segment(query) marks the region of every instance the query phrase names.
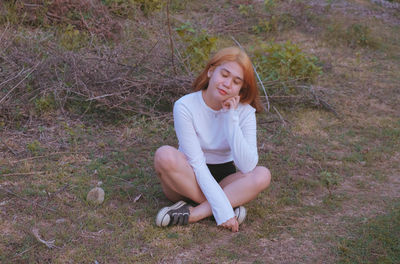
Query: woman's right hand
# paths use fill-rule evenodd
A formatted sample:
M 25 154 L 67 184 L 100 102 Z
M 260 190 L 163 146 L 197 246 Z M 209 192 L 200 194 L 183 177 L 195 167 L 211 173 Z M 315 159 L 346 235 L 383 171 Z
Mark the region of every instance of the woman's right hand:
M 225 110 L 236 109 L 240 101 L 240 96 L 235 96 L 231 97 L 222 102 L 222 108 Z
M 236 218 L 236 216 L 228 220 L 224 223 L 221 226 L 225 228 L 229 229 L 233 232 L 238 232 L 239 230 L 239 224 Z

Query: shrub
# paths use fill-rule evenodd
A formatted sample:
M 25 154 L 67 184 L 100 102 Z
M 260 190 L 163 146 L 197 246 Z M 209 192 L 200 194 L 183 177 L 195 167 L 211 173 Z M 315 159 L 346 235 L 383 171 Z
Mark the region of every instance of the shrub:
M 253 5 L 249 4 L 251 5 L 240 4 L 242 5 L 239 5 L 239 13 L 244 16 L 247 17 L 248 17 L 255 12 L 254 11 Z
M 5 0 L 4 3 L 0 4 L 0 8 L 4 13 L 4 15 L 0 16 L 0 23 L 4 23 L 8 21 L 14 24 L 24 24 L 36 27 L 39 26 L 44 26 L 48 25 L 50 21 L 46 15 L 49 9 L 50 1 L 46 0 L 38 1 L 38 3 L 33 5 L 25 5 L 26 1 L 20 0 L 11 1 L 9 0 Z M 2 4 L 5 6 L 1 6 Z
M 146 16 L 151 13 L 155 11 L 157 11 L 161 9 L 163 5 L 166 1 L 158 0 L 135 0 L 139 5 L 140 9 L 143 11 Z
M 62 27 L 73 26 L 76 30 L 89 32 L 97 36 L 109 39 L 115 39 L 121 30 L 119 23 L 113 20 L 107 7 L 99 1 L 81 0 L 36 0 L 34 5 L 31 0 L 16 0 L 5 2 L 3 8 L 0 7 L 0 16 L 3 12 L 5 15 L 0 17 L 0 24 L 9 21 L 13 24 L 18 24 L 36 27 L 48 27 L 58 25 Z
M 340 176 L 336 173 L 332 173 L 324 170 L 320 172 L 319 177 L 322 184 L 329 192 L 330 195 L 332 195 L 332 190 L 336 188 L 341 180 Z
M 374 45 L 370 35 L 370 30 L 368 26 L 356 23 L 347 28 L 346 32 L 348 45 L 352 47 L 357 46 L 363 46 L 363 47 L 367 46 Z
M 272 16 L 269 20 L 265 19 L 260 19 L 258 20 L 258 24 L 253 26 L 252 29 L 252 30 L 255 34 L 266 33 L 276 32 L 278 28 L 278 21 L 276 16 Z
M 135 9 L 139 8 L 146 16 L 153 12 L 160 10 L 165 2 L 166 1 L 158 0 L 102 0 L 103 3 L 107 6 L 108 6 L 112 13 L 119 16 L 124 17 L 130 17 L 134 15 Z
M 38 114 L 42 114 L 43 113 L 48 112 L 55 109 L 55 101 L 53 96 L 51 95 L 46 95 L 48 96 L 43 96 L 39 98 L 35 99 L 34 103 L 35 105 L 35 109 Z
M 281 81 L 300 80 L 306 82 L 312 82 L 318 75 L 322 73 L 321 67 L 318 66 L 318 61 L 317 57 L 306 54 L 295 44 L 288 41 L 282 44 L 271 42 L 267 44 L 263 42 L 254 52 L 254 57 L 253 61 L 257 70 L 263 81 Z
M 184 55 L 187 59 L 191 70 L 198 71 L 204 67 L 204 63 L 208 60 L 211 52 L 215 50 L 216 46 L 217 38 L 211 36 L 204 30 L 197 31 L 192 27 L 190 23 L 183 23 L 180 27 L 175 29 L 178 34 L 186 45 L 184 52 Z
M 88 34 L 84 31 L 80 31 L 77 29 L 72 25 L 67 25 L 63 31 L 62 30 L 59 42 L 60 40 L 60 45 L 63 47 L 68 50 L 77 50 L 84 47 L 88 42 L 89 38 Z
M 276 5 L 276 1 L 274 0 L 264 0 L 264 8 L 266 12 L 272 12 L 273 9 Z
M 326 29 L 325 35 L 325 39 L 332 45 L 338 45 L 343 44 L 347 46 L 352 48 L 361 47 L 367 47 L 376 48 L 379 44 L 377 39 L 372 36 L 370 28 L 366 25 L 363 25 L 358 23 L 354 23 L 348 26 L 341 23 L 334 22 L 328 25 Z
M 33 142 L 27 144 L 26 147 L 28 151 L 34 155 L 36 155 L 43 151 L 43 147 L 42 146 L 38 140 L 36 140 L 32 141 Z
M 102 1 L 109 9 L 114 15 L 125 18 L 134 15 L 135 6 L 135 1 L 133 0 L 102 0 Z

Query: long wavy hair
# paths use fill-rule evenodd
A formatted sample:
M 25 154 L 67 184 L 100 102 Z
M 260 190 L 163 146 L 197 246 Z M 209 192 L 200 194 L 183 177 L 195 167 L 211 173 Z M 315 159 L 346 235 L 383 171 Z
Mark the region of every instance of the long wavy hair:
M 241 103 L 248 103 L 256 109 L 256 112 L 260 112 L 262 110 L 259 96 L 259 92 L 257 86 L 253 68 L 251 61 L 245 51 L 239 48 L 235 47 L 229 47 L 220 50 L 213 56 L 207 64 L 205 68 L 195 80 L 193 86 L 194 91 L 207 90 L 209 82 L 208 71 L 217 67 L 225 62 L 229 62 L 233 61 L 238 63 L 242 67 L 243 71 L 243 84 L 239 93 Z

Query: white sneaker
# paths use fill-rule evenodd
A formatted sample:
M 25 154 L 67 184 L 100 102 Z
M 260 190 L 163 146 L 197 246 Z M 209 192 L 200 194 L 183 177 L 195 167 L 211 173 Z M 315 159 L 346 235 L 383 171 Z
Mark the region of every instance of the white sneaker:
M 156 225 L 160 227 L 164 227 L 174 225 L 187 225 L 190 213 L 189 206 L 184 201 L 180 201 L 171 206 L 162 208 L 158 213 L 156 217 Z
M 244 206 L 240 206 L 236 208 L 235 207 L 234 212 L 238 221 L 239 225 L 244 222 L 245 218 L 246 218 L 247 212 L 246 208 Z

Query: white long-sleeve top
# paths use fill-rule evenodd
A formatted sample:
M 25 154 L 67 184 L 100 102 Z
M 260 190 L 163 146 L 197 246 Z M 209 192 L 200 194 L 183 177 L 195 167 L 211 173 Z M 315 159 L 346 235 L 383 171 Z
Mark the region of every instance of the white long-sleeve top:
M 228 220 L 235 216 L 231 205 L 227 197 L 220 186 L 212 176 L 206 164 L 218 164 L 228 162 L 233 160 L 235 164 L 241 172 L 246 173 L 254 169 L 258 162 L 255 109 L 251 105 L 239 103 L 237 109 L 223 110 L 216 111 L 207 106 L 202 96 L 202 92 L 198 91 L 184 96 L 175 102 L 173 112 L 175 129 L 179 143 L 179 150 L 184 153 L 193 169 L 198 183 L 207 200 L 211 206 L 214 217 L 218 225 L 225 223 Z

